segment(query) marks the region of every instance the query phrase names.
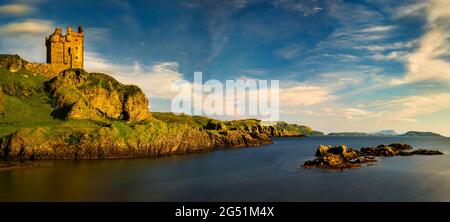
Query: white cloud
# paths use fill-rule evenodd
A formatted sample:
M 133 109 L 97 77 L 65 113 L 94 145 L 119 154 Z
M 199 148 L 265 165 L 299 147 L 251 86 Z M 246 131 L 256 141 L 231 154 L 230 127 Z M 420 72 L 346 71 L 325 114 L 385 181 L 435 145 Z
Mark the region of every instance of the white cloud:
M 450 62 L 447 60 L 442 58 L 442 56 L 447 55 L 450 48 L 449 40 L 450 34 L 449 28 L 450 22 L 450 1 L 446 0 L 432 0 L 426 5 L 427 15 L 427 32 L 420 40 L 420 45 L 418 49 L 412 53 L 406 56 L 407 74 L 402 78 L 392 80 L 393 85 L 404 84 L 428 80 L 450 80 Z
M 408 5 L 404 7 L 400 7 L 396 12 L 394 17 L 397 18 L 399 18 L 409 16 L 419 16 L 423 14 L 422 12 L 427 8 L 428 4 L 428 2 L 424 1 L 414 4 L 410 5 Z
M 359 32 L 366 33 L 371 33 L 384 32 L 388 32 L 394 29 L 396 27 L 389 25 L 385 25 L 387 26 L 378 25 L 380 26 L 371 26 L 360 30 Z
M 14 22 L 10 23 L 0 26 L 0 33 L 2 33 L 0 40 L 0 49 L 2 53 L 13 54 L 17 54 L 21 56 L 27 60 L 35 62 L 45 62 L 45 46 L 44 41 L 45 37 L 49 35 L 52 31 L 54 22 L 48 20 L 28 19 L 20 22 Z
M 368 45 L 356 46 L 353 48 L 358 49 L 362 49 L 367 50 L 371 52 L 380 52 L 390 50 L 401 50 L 410 49 L 416 46 L 418 42 L 417 40 L 411 40 L 413 41 L 399 42 L 392 43 L 386 44 L 378 44 Z
M 341 110 L 342 116 L 345 119 L 358 119 L 367 117 L 372 114 L 372 113 L 365 110 L 361 108 L 345 108 Z
M 34 19 L 29 19 L 19 22 L 14 22 L 1 26 L 0 27 L 0 32 L 2 32 L 8 34 L 31 34 L 38 33 L 36 34 L 43 33 L 49 33 L 52 29 L 53 24 L 52 22 L 48 20 Z
M 328 89 L 322 87 L 316 86 L 306 85 L 302 83 L 298 85 L 287 88 L 280 89 L 280 104 L 283 106 L 309 106 L 317 104 L 333 99 L 334 97 Z
M 178 71 L 179 66 L 177 62 L 161 62 L 151 66 L 145 66 L 136 62 L 133 64 L 115 64 L 109 62 L 99 54 L 87 52 L 85 56 L 85 68 L 90 72 L 103 72 L 112 76 L 122 83 L 129 84 L 133 84 L 138 86 L 146 93 L 147 97 L 153 97 L 165 99 L 172 99 L 178 92 L 171 92 L 171 87 L 172 81 L 183 79 L 183 75 Z
M 405 58 L 406 52 L 402 51 L 393 51 L 386 54 L 377 53 L 368 57 L 374 60 L 381 61 L 389 61 L 398 60 L 402 60 Z
M 395 120 L 402 121 L 416 121 L 416 118 L 426 114 L 430 114 L 450 109 L 450 93 L 439 93 L 435 94 L 416 96 L 409 96 L 401 98 L 378 102 L 377 105 L 381 108 L 383 116 L 382 115 L 383 119 Z
M 0 15 L 10 14 L 11 15 L 21 15 L 30 13 L 34 10 L 30 6 L 22 4 L 10 4 L 8 5 L 1 5 L 0 8 Z

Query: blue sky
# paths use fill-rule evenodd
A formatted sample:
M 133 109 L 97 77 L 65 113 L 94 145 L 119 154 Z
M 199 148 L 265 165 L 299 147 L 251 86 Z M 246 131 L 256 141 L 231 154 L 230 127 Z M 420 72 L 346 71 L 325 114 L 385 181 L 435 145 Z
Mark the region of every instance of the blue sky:
M 450 136 L 450 52 L 449 48 L 450 18 L 450 1 L 444 0 L 415 1 L 365 0 L 344 1 L 336 0 L 277 0 L 273 1 L 245 0 L 215 1 L 211 0 L 169 1 L 54 1 L 50 0 L 24 1 L 0 0 L 0 53 L 16 53 L 31 61 L 45 62 L 45 47 L 42 40 L 57 26 L 61 27 L 83 25 L 86 33 L 86 70 L 108 72 L 121 81 L 140 85 L 151 99 L 151 110 L 168 111 L 173 94 L 170 90 L 170 81 L 181 79 L 192 80 L 194 71 L 203 71 L 204 78 L 221 80 L 245 78 L 264 79 L 279 79 L 281 87 L 281 118 L 286 121 L 309 125 L 322 131 L 361 131 L 370 132 L 383 129 L 435 131 Z

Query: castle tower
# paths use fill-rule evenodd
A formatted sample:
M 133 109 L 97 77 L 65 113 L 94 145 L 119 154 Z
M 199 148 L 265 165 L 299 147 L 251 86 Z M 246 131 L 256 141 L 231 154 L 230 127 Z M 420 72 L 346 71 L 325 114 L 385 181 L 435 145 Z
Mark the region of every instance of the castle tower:
M 56 28 L 53 34 L 46 38 L 47 56 L 47 63 L 52 65 L 56 70 L 62 71 L 69 68 L 83 68 L 84 52 L 84 34 L 82 26 L 78 26 L 78 31 L 76 32 L 69 26 L 67 29 L 67 34 L 63 36 L 61 28 Z

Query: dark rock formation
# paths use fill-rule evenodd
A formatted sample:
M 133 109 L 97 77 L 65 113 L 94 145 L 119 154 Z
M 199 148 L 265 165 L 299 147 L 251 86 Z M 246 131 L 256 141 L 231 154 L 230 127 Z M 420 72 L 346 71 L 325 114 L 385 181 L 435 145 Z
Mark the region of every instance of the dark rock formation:
M 433 150 L 429 150 L 420 149 L 413 151 L 409 152 L 399 151 L 397 155 L 403 156 L 420 155 L 443 155 L 443 153 L 439 151 Z
M 400 143 L 396 143 L 388 145 L 383 144 L 376 147 L 370 147 L 362 148 L 358 151 L 353 150 L 345 145 L 338 146 L 322 145 L 319 146 L 315 154 L 317 158 L 313 160 L 308 160 L 301 166 L 304 168 L 322 168 L 343 170 L 346 169 L 358 168 L 370 163 L 376 162 L 377 161 L 375 157 L 380 156 L 394 156 L 399 155 L 399 156 L 422 155 L 439 155 L 443 154 L 442 152 L 433 150 L 426 150 L 420 149 L 413 151 L 404 151 L 413 149 L 411 145 Z
M 320 167 L 318 168 L 340 169 L 338 170 L 353 168 L 357 168 L 362 166 L 359 163 L 369 161 L 364 158 L 359 158 L 359 153 L 356 151 L 347 147 L 346 145 L 334 146 L 327 145 L 327 146 L 320 145 L 316 152 L 315 156 L 318 158 L 306 161 L 303 165 L 304 168 L 315 168 Z
M 403 143 L 392 143 L 394 144 L 390 144 L 389 147 L 390 147 L 395 151 L 399 151 L 410 150 L 414 148 L 411 145 Z

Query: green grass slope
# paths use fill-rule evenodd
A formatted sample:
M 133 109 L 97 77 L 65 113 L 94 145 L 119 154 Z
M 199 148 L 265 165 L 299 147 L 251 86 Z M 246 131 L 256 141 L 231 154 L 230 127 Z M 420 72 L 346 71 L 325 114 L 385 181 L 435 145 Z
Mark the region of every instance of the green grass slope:
M 45 77 L 31 73 L 25 70 L 13 73 L 3 68 L 0 68 L 0 86 L 2 90 L 3 102 L 2 108 L 0 111 L 0 137 L 4 136 L 25 127 L 51 126 L 62 123 L 61 121 L 55 119 L 50 115 L 53 110 L 48 97 L 44 90 L 44 82 L 48 80 Z

